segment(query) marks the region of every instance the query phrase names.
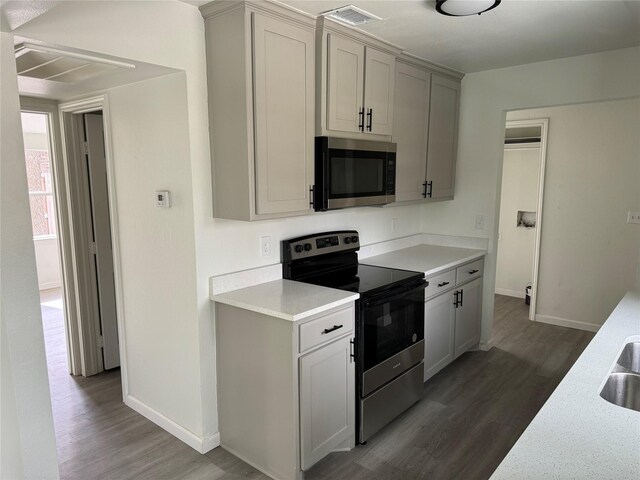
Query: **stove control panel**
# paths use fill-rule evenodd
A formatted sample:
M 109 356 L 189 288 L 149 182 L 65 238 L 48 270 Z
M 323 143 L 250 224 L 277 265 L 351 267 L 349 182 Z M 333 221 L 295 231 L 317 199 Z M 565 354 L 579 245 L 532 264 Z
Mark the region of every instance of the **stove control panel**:
M 358 231 L 349 230 L 345 231 L 329 232 L 295 238 L 282 241 L 282 259 L 283 263 L 330 253 L 334 253 L 346 251 L 356 251 L 360 248 Z

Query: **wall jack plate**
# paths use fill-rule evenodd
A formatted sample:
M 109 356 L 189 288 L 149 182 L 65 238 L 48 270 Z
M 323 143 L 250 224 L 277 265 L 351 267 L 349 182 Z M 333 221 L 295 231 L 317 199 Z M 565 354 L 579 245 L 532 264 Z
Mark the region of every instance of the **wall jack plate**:
M 632 224 L 640 224 L 640 212 L 635 212 L 629 211 L 628 214 L 627 223 Z

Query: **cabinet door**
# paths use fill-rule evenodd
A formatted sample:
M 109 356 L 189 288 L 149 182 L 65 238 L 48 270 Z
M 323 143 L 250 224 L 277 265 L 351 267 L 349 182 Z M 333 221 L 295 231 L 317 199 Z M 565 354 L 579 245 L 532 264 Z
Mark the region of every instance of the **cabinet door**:
M 454 326 L 455 320 L 454 291 L 437 296 L 425 302 L 425 360 L 424 381 L 431 377 L 451 362 L 454 358 Z
M 256 214 L 264 214 L 305 211 L 310 209 L 309 187 L 313 182 L 314 104 L 314 36 L 312 32 L 288 23 L 254 13 L 253 18 L 254 117 L 255 139 L 255 162 Z
M 360 112 L 363 108 L 364 62 L 364 46 L 356 42 L 337 36 L 329 34 L 328 39 L 327 117 L 327 129 L 349 132 L 360 132 L 359 126 L 361 121 Z
M 300 358 L 300 417 L 301 439 L 301 458 L 302 470 L 306 470 L 329 453 L 355 433 L 355 399 L 354 394 L 355 384 L 354 365 L 350 356 L 350 337 L 346 337 Z
M 394 100 L 395 62 L 395 56 L 367 47 L 366 54 L 364 90 L 365 124 L 365 132 L 386 135 L 392 135 Z
M 460 84 L 436 75 L 432 75 L 431 84 L 429 126 L 427 165 L 427 180 L 430 184 L 431 198 L 452 198 L 454 194 L 455 166 L 457 155 L 459 102 L 460 90 Z
M 480 341 L 481 314 L 482 294 L 482 277 L 462 286 L 457 290 L 462 291 L 461 299 L 463 303 L 455 309 L 455 358 L 456 358 Z
M 396 170 L 396 201 L 423 199 L 423 184 L 426 178 L 427 150 L 427 143 L 429 112 L 430 73 L 402 63 L 396 63 L 394 106 L 393 140 L 397 145 Z

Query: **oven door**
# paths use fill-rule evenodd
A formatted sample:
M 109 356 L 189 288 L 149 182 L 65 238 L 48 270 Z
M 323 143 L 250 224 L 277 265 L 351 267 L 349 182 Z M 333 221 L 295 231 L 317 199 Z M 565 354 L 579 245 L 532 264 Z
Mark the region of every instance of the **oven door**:
M 363 397 L 422 361 L 424 357 L 424 290 L 428 284 L 425 280 L 418 284 L 393 290 L 384 294 L 362 301 L 360 312 L 360 357 L 362 380 L 360 392 Z

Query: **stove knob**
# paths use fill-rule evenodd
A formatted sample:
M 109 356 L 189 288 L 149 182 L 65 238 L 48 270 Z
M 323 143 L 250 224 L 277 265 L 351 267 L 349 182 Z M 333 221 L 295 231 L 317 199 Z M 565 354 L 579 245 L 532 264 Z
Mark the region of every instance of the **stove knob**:
M 310 243 L 306 243 L 305 245 L 304 243 L 304 250 L 306 251 L 310 251 L 312 249 L 312 245 Z
M 350 244 L 351 242 L 351 237 L 345 237 L 344 239 L 344 243 L 346 244 Z
M 359 236 L 352 236 L 351 238 L 351 242 L 354 243 L 358 243 L 359 238 L 357 237 Z
M 300 253 L 304 250 L 303 245 L 299 244 L 295 246 L 295 251 L 296 253 Z

